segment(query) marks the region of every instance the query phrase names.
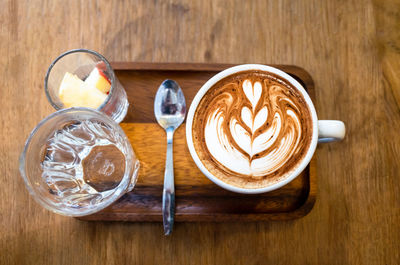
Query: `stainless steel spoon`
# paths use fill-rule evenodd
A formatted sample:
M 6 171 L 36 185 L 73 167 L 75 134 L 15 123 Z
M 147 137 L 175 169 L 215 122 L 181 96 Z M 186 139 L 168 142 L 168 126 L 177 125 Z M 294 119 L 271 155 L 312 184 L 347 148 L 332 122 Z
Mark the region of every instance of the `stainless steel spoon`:
M 173 136 L 175 129 L 179 127 L 184 120 L 186 113 L 186 105 L 184 96 L 182 91 L 178 84 L 173 80 L 165 80 L 159 87 L 155 97 L 154 106 L 154 112 L 158 123 L 166 130 L 167 138 L 167 145 L 166 164 L 165 168 L 162 206 L 163 216 L 163 223 L 165 235 L 169 235 L 173 229 L 175 206 L 174 172 L 173 169 Z

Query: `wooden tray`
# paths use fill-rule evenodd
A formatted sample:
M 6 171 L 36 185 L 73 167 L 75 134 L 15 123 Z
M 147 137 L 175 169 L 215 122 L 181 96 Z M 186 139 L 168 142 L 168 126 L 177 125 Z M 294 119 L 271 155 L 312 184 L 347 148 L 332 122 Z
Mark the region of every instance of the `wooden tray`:
M 162 63 L 111 63 L 117 76 L 127 92 L 130 104 L 127 116 L 121 125 L 131 141 L 133 148 L 141 163 L 138 181 L 133 191 L 126 194 L 114 204 L 100 212 L 80 219 L 85 220 L 130 221 L 162 221 L 161 204 L 166 148 L 166 136 L 164 131 L 156 122 L 153 110 L 153 101 L 157 90 L 162 81 L 166 79 L 174 79 L 179 83 L 183 90 L 189 107 L 193 98 L 199 89 L 207 80 L 218 72 L 234 65 L 221 64 Z M 185 221 L 250 221 L 283 220 L 298 218 L 306 215 L 312 208 L 316 199 L 316 162 L 314 157 L 307 169 L 293 181 L 280 189 L 267 193 L 256 195 L 245 195 L 233 193 L 225 190 L 216 185 L 206 178 L 197 167 L 192 159 L 186 144 L 185 131 L 185 124 L 181 124 L 174 137 L 174 162 L 176 197 L 176 211 L 175 218 L 176 222 Z M 312 98 L 314 98 L 314 85 L 311 76 L 303 69 L 296 66 L 284 65 L 274 65 L 278 68 L 288 73 L 302 83 Z

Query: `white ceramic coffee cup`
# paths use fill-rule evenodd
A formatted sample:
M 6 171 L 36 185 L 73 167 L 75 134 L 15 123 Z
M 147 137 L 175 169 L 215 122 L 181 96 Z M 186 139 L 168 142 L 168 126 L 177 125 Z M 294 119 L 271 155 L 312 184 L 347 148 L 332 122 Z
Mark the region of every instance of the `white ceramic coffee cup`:
M 240 65 L 229 68 L 217 74 L 207 81 L 199 90 L 192 102 L 188 113 L 186 125 L 186 135 L 188 147 L 192 157 L 198 167 L 202 172 L 206 176 L 213 182 L 221 187 L 234 192 L 249 194 L 254 194 L 268 192 L 279 188 L 287 184 L 299 175 L 309 163 L 315 151 L 318 142 L 329 142 L 342 140 L 345 135 L 345 126 L 342 121 L 334 120 L 318 120 L 315 108 L 309 96 L 301 84 L 288 74 L 280 70 L 270 66 L 255 64 L 246 64 L 244 65 Z M 310 110 L 312 118 L 313 133 L 311 143 L 305 156 L 295 170 L 294 170 L 285 178 L 278 182 L 265 187 L 251 189 L 238 187 L 224 182 L 209 172 L 198 157 L 193 144 L 192 131 L 193 118 L 198 105 L 205 93 L 215 84 L 222 79 L 235 73 L 249 70 L 257 70 L 266 71 L 278 75 L 292 84 L 303 96 Z

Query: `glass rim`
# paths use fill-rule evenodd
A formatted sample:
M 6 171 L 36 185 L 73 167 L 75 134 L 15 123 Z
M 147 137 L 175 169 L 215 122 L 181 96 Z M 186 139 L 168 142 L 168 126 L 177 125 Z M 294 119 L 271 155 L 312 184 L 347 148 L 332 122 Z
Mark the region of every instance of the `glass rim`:
M 110 100 L 116 84 L 114 83 L 116 82 L 115 78 L 115 74 L 111 66 L 111 65 L 105 57 L 99 53 L 93 50 L 82 48 L 77 48 L 79 49 L 74 49 L 66 51 L 61 54 L 54 60 L 53 60 L 48 69 L 45 76 L 44 83 L 44 88 L 46 96 L 50 104 L 57 110 L 66 109 L 60 107 L 56 104 L 55 104 L 50 95 L 48 88 L 48 81 L 51 71 L 56 63 L 64 57 L 70 54 L 82 52 L 91 54 L 96 56 L 100 58 L 106 65 L 107 70 L 112 74 L 110 74 L 111 80 L 111 87 L 106 99 L 96 110 L 102 110 L 107 104 Z
M 79 111 L 91 112 L 106 118 L 113 126 L 117 128 L 118 132 L 121 133 L 124 139 L 129 142 L 128 138 L 120 126 L 113 119 L 96 109 L 84 107 L 72 107 L 70 108 L 61 109 L 52 113 L 40 121 L 31 132 L 25 142 L 23 150 L 19 158 L 19 170 L 28 191 L 35 200 L 37 202 L 46 209 L 55 213 L 63 215 L 76 217 L 89 215 L 97 212 L 107 207 L 120 198 L 129 187 L 132 177 L 137 178 L 137 174 L 134 176 L 137 169 L 133 168 L 132 175 L 129 175 L 125 172 L 120 184 L 115 188 L 112 194 L 107 200 L 95 207 L 87 211 L 84 211 L 80 213 L 75 213 L 69 208 L 65 211 L 52 206 L 38 194 L 32 186 L 31 180 L 29 179 L 25 169 L 27 150 L 34 136 L 43 125 L 53 118 L 68 112 Z M 132 163 L 133 160 L 126 159 L 126 163 Z M 126 183 L 126 185 L 121 186 L 119 185 Z M 132 154 L 134 155 L 133 149 Z

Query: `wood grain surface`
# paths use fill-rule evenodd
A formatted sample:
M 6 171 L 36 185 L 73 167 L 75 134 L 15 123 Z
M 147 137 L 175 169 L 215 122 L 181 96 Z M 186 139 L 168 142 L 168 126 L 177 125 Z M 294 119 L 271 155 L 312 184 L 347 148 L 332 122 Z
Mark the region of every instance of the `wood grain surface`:
M 127 115 L 121 124 L 141 164 L 138 180 L 133 191 L 126 194 L 115 203 L 102 211 L 79 219 L 83 220 L 124 221 L 157 221 L 162 222 L 162 195 L 165 161 L 166 139 L 165 131 L 159 126 L 154 116 L 154 97 L 161 82 L 169 78 L 178 82 L 182 88 L 188 107 L 203 83 L 220 71 L 232 66 L 224 64 L 164 63 L 146 63 L 122 62 L 112 64 L 117 76 L 127 93 L 128 100 L 131 104 Z M 312 160 L 311 169 L 307 167 L 295 180 L 277 190 L 268 193 L 253 195 L 234 194 L 219 187 L 206 178 L 197 167 L 192 158 L 186 146 L 185 123 L 179 127 L 174 135 L 174 162 L 175 196 L 176 203 L 175 216 L 175 222 L 192 221 L 190 222 L 213 221 L 217 222 L 247 221 L 288 220 L 302 217 L 309 213 L 316 201 L 317 179 L 315 164 L 316 157 Z M 315 91 L 313 81 L 308 73 L 300 67 L 285 65 L 274 66 L 285 71 L 301 82 L 309 94 L 311 99 L 315 99 Z
M 0 4 L 0 71 L 1 75 L 0 158 L 0 264 L 398 264 L 400 259 L 400 158 L 399 62 L 400 46 L 400 4 L 398 0 L 379 1 L 259 0 L 251 1 L 227 0 L 181 1 L 177 0 L 77 1 L 30 1 L 2 0 Z M 288 222 L 223 223 L 178 223 L 171 237 L 163 237 L 162 226 L 157 223 L 134 223 L 86 222 L 53 214 L 43 209 L 30 197 L 18 172 L 18 158 L 28 134 L 41 119 L 53 112 L 44 94 L 43 87 L 44 76 L 50 62 L 63 51 L 79 47 L 91 48 L 100 52 L 111 61 L 248 63 L 255 62 L 299 65 L 311 73 L 316 85 L 316 107 L 320 119 L 341 119 L 347 124 L 347 138 L 341 143 L 321 145 L 317 148 L 319 180 L 317 200 L 313 210 L 303 218 Z

